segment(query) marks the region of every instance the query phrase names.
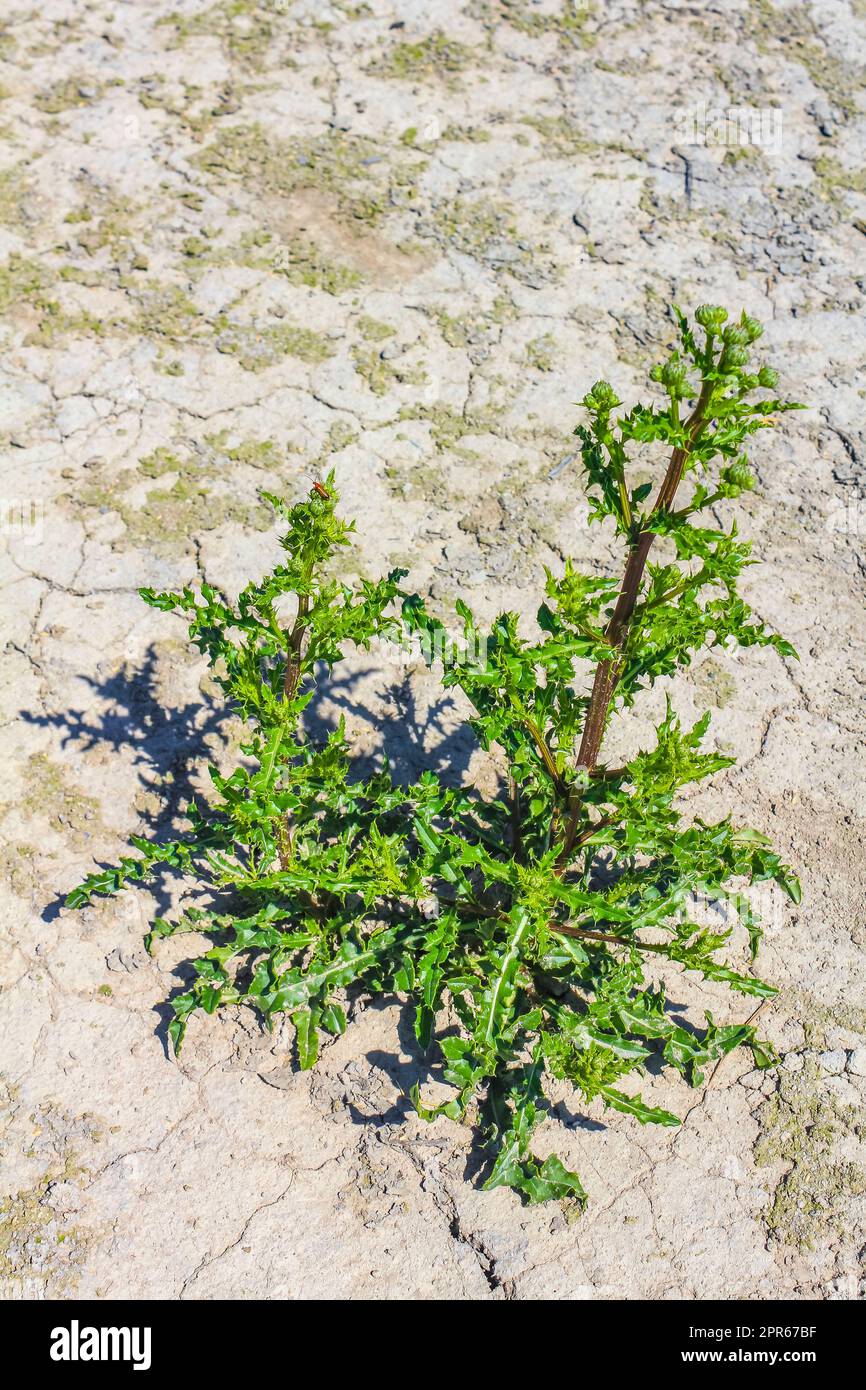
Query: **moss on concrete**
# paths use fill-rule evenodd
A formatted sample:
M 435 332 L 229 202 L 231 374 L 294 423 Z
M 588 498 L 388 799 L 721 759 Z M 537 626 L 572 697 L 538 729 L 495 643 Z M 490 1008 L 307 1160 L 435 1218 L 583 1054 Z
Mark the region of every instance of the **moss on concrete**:
M 134 260 L 140 253 L 135 243 L 134 219 L 139 210 L 129 198 L 108 195 L 85 204 L 69 213 L 63 221 L 74 229 L 74 241 L 89 257 L 94 257 L 106 249 L 114 261 L 125 258 Z
M 531 4 L 531 0 L 508 0 L 507 6 L 496 7 L 496 16 L 519 32 L 535 37 L 547 35 L 555 35 L 563 47 L 591 47 L 595 41 L 595 35 L 586 28 L 593 15 L 594 7 L 588 3 L 575 4 L 573 0 L 563 0 L 558 10 L 541 13 Z
M 36 262 L 13 253 L 8 259 L 5 265 L 0 266 L 0 313 L 4 313 L 13 306 L 22 302 L 37 304 L 50 280 L 45 269 Z
M 271 266 L 286 278 L 290 284 L 307 286 L 321 290 L 333 296 L 339 295 L 360 285 L 363 278 L 359 271 L 331 260 L 313 243 L 300 239 L 294 239 L 277 248 Z
M 488 143 L 492 137 L 491 131 L 487 127 L 470 124 L 451 123 L 446 127 L 441 136 L 442 140 L 447 141 L 465 143 Z
M 313 330 L 289 321 L 281 320 L 267 324 L 234 321 L 228 314 L 222 314 L 214 321 L 215 345 L 219 352 L 236 357 L 247 371 L 260 371 L 272 366 L 284 357 L 291 356 L 311 364 L 319 364 L 334 354 L 335 349 L 328 339 Z
M 824 1247 L 845 1233 L 849 1223 L 849 1201 L 866 1193 L 866 1171 L 835 1153 L 836 1142 L 848 1131 L 863 1124 L 852 1107 L 843 1106 L 827 1087 L 827 1079 L 814 1059 L 808 1057 L 799 1072 L 780 1071 L 777 1091 L 759 1107 L 756 1117 L 762 1131 L 753 1151 L 758 1167 L 783 1162 L 789 1166 L 774 1191 L 765 1219 L 771 1238 L 806 1251 Z
M 506 202 L 482 196 L 472 200 L 459 196 L 435 207 L 430 222 L 420 224 L 419 230 L 428 234 L 441 244 L 480 261 L 496 272 L 509 274 L 518 279 L 549 279 L 554 277 L 555 269 L 547 258 L 547 246 L 533 243 L 519 231 L 514 211 Z
M 392 495 L 404 501 L 428 498 L 433 495 L 442 495 L 447 486 L 441 469 L 429 461 L 391 463 L 385 467 L 385 480 Z
M 549 333 L 532 340 L 527 344 L 526 353 L 526 361 L 529 366 L 537 371 L 548 372 L 553 371 L 556 344 L 553 335 Z
M 373 394 L 384 395 L 395 385 L 407 384 L 417 386 L 423 385 L 428 378 L 422 366 L 384 358 L 377 347 L 356 345 L 352 349 L 352 358 L 355 370 L 365 381 Z
M 346 219 L 376 224 L 385 212 L 388 180 L 393 174 L 387 154 L 376 140 L 332 130 L 322 134 L 277 141 L 269 140 L 259 125 L 235 126 L 219 133 L 197 158 L 196 164 L 210 175 L 222 180 L 227 173 L 239 177 L 247 187 L 262 194 L 269 193 L 289 198 L 303 190 L 317 190 L 332 195 L 342 216 Z
M 23 213 L 23 201 L 30 187 L 25 171 L 26 165 L 22 164 L 0 171 L 0 225 L 12 229 L 23 229 L 26 225 Z
M 222 457 L 245 466 L 272 472 L 279 472 L 286 464 L 286 450 L 270 439 L 261 440 L 249 439 L 234 445 L 228 445 L 228 430 L 204 437 L 205 443 L 217 460 Z
M 81 1268 L 93 1238 L 56 1211 L 51 1203 L 54 1189 L 60 1184 L 77 1182 L 85 1171 L 70 1141 L 70 1132 L 80 1136 L 86 1142 L 97 1142 L 102 1137 L 89 1115 L 74 1119 L 43 1104 L 28 1118 L 32 1136 L 26 1156 L 33 1159 L 44 1153 L 48 1159 L 38 1179 L 29 1185 L 0 1195 L 0 1281 L 7 1297 L 33 1298 L 74 1298 Z M 19 1098 L 14 1087 L 4 1083 L 5 1096 L 2 1116 L 3 1148 L 14 1123 L 21 1123 L 18 1116 Z
M 399 42 L 391 50 L 368 65 L 367 71 L 378 76 L 407 81 L 422 81 L 429 78 L 437 78 L 452 86 L 457 76 L 472 62 L 473 54 L 470 48 L 445 34 L 439 29 L 430 35 L 416 42 Z
M 752 0 L 744 13 L 745 31 L 761 52 L 775 51 L 777 45 L 783 45 L 784 56 L 801 64 L 814 84 L 849 118 L 857 115 L 859 109 L 857 97 L 863 86 L 864 72 L 853 64 L 834 56 L 821 40 L 808 6 L 796 4 L 778 8 L 768 0 Z
M 105 84 L 87 76 L 74 76 L 70 75 L 38 93 L 34 99 L 34 104 L 46 114 L 59 114 L 75 108 L 93 105 L 100 100 L 105 90 Z
M 140 295 L 136 313 L 125 324 L 133 333 L 146 337 L 166 340 L 173 344 L 182 344 L 208 336 L 209 326 L 206 317 L 179 285 L 150 282 Z
M 718 709 L 723 709 L 734 700 L 737 692 L 737 685 L 735 680 L 723 666 L 712 658 L 708 658 L 695 668 L 693 678 L 698 700 Z
M 282 8 L 265 0 L 217 0 L 208 7 L 188 14 L 178 11 L 173 12 L 156 20 L 157 27 L 169 27 L 173 31 L 168 46 L 174 48 L 183 46 L 191 39 L 202 37 L 215 37 L 220 40 L 227 58 L 259 70 L 280 35 L 281 22 L 288 14 L 289 6 Z M 290 58 L 287 64 L 294 66 Z
M 393 336 L 397 330 L 391 325 L 367 315 L 361 315 L 357 321 L 357 327 L 363 339 L 368 342 L 380 342 Z
M 575 122 L 568 118 L 560 116 L 556 117 L 531 115 L 520 118 L 521 123 L 533 129 L 540 136 L 545 153 L 562 158 L 578 155 L 592 154 L 602 148 L 597 142 L 585 136 Z
M 272 523 L 271 509 L 257 500 L 226 491 L 226 460 L 271 471 L 278 469 L 283 459 L 272 441 L 250 441 L 227 450 L 220 435 L 210 437 L 204 449 L 176 451 L 162 446 L 141 459 L 136 470 L 125 469 L 113 477 L 98 477 L 78 493 L 78 505 L 85 511 L 115 512 L 123 522 L 129 543 L 173 556 L 193 551 L 196 535 L 211 531 L 230 520 L 254 531 L 266 531 Z M 141 492 L 142 478 L 162 484 Z
M 847 193 L 866 194 L 866 166 L 850 170 L 834 157 L 827 155 L 821 155 L 814 162 L 814 173 L 821 196 L 838 206 L 844 204 L 845 200 L 843 195 Z
M 82 793 L 71 780 L 65 768 L 53 761 L 48 754 L 40 752 L 30 755 L 25 766 L 24 787 L 18 804 L 28 817 L 46 820 L 57 833 L 68 836 L 77 844 L 82 843 L 86 835 L 101 827 L 99 801 Z
M 358 270 L 330 259 L 319 246 L 299 236 L 282 241 L 265 229 L 255 229 L 242 234 L 238 241 L 226 247 L 215 246 L 202 237 L 189 238 L 183 248 L 186 256 L 209 265 L 232 264 L 279 274 L 294 286 L 306 286 L 336 296 L 361 284 L 363 277 Z
M 498 417 L 494 410 L 465 413 L 442 403 L 426 404 L 420 403 L 402 408 L 398 418 L 402 420 L 421 420 L 429 424 L 431 438 L 438 452 L 457 452 L 461 441 L 466 435 L 494 432 Z
M 37 883 L 37 861 L 38 849 L 28 842 L 10 842 L 0 848 L 0 874 L 16 896 L 25 899 L 31 895 Z

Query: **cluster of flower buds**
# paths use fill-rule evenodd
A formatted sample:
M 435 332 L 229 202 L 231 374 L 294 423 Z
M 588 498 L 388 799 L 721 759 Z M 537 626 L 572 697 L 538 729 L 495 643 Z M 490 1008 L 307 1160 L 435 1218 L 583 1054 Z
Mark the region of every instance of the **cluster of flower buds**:
M 698 307 L 695 312 L 695 319 L 705 330 L 708 334 L 717 335 L 722 332 L 725 323 L 728 317 L 728 312 L 723 307 L 705 304 Z
M 756 319 L 748 315 L 743 311 L 739 323 L 739 329 L 745 336 L 746 343 L 750 344 L 762 336 L 764 330 L 762 324 Z
M 607 414 L 622 403 L 609 383 L 602 380 L 595 383 L 582 400 L 582 405 L 589 410 Z
M 742 393 L 761 387 L 772 390 L 777 384 L 778 374 L 768 366 L 762 366 L 756 371 L 748 372 L 751 345 L 763 335 L 763 326 L 758 320 L 743 312 L 736 323 L 727 324 L 728 312 L 719 306 L 703 305 L 696 310 L 695 317 L 707 333 L 708 341 L 714 337 L 721 336 L 721 348 L 717 364 L 718 369 L 728 381 L 722 383 Z
M 662 364 L 657 364 L 651 369 L 650 374 L 651 379 L 662 384 L 672 399 L 681 399 L 694 396 L 695 392 L 688 379 L 686 365 L 682 360 L 678 351 L 674 350 L 666 362 Z
M 759 388 L 772 389 L 778 384 L 778 373 L 771 366 L 763 365 L 756 371 L 747 372 L 750 356 L 749 347 L 739 339 L 740 329 L 737 337 L 730 342 L 726 341 L 719 359 L 719 370 L 729 378 L 729 384 L 736 387 L 740 394 Z

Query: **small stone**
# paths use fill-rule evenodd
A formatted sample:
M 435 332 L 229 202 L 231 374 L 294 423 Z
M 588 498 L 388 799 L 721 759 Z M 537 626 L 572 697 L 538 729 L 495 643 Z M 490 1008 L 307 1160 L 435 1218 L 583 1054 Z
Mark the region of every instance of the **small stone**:
M 848 1076 L 831 1076 L 826 1083 L 828 1093 L 832 1095 L 843 1109 L 849 1109 L 853 1112 L 860 1108 L 861 1100 L 859 1090 Z
M 823 1070 L 832 1075 L 839 1075 L 845 1070 L 847 1059 L 845 1051 L 841 1049 L 823 1051 L 819 1056 L 819 1063 Z
M 789 1072 L 797 1072 L 801 1071 L 804 1065 L 804 1060 L 802 1054 L 791 1052 L 785 1055 L 783 1062 L 784 1069 Z
M 740 1079 L 740 1084 L 749 1090 L 755 1090 L 760 1088 L 764 1079 L 764 1075 L 762 1071 L 756 1069 L 749 1072 Z
M 106 957 L 106 966 L 108 970 L 116 972 L 122 971 L 130 973 L 140 968 L 144 959 L 139 952 L 128 948 L 116 947 Z
M 480 501 L 458 521 L 458 526 L 461 531 L 478 536 L 487 535 L 494 535 L 503 525 L 503 510 L 499 499 L 494 496 L 487 496 Z
M 290 1065 L 285 1064 L 268 1072 L 257 1072 L 258 1077 L 268 1085 L 280 1090 L 286 1090 L 291 1089 L 295 1081 L 294 1073 Z
M 854 1049 L 848 1054 L 847 1069 L 850 1074 L 858 1076 L 866 1076 L 866 1047 L 859 1047 Z

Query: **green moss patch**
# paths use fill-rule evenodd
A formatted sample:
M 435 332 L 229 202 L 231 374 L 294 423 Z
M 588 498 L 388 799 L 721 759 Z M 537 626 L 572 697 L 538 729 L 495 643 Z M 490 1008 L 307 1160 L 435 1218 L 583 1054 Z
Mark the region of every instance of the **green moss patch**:
M 757 1119 L 762 1131 L 753 1151 L 758 1167 L 782 1161 L 789 1167 L 777 1185 L 765 1221 L 774 1240 L 806 1250 L 826 1247 L 833 1239 L 842 1236 L 849 1226 L 849 1201 L 866 1193 L 866 1173 L 861 1167 L 838 1157 L 833 1150 L 846 1131 L 862 1132 L 862 1119 L 852 1107 L 843 1106 L 826 1086 L 826 1079 L 815 1060 L 807 1058 L 800 1072 L 780 1071 L 777 1091 L 757 1109 Z

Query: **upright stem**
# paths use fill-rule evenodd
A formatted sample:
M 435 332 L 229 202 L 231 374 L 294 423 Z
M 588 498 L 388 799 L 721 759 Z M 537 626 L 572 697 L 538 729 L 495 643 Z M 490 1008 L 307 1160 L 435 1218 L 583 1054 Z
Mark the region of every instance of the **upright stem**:
M 307 626 L 306 619 L 309 613 L 310 595 L 299 595 L 297 613 L 294 625 L 288 634 L 286 669 L 284 677 L 284 695 L 287 700 L 292 699 L 296 693 L 301 674 L 302 664 L 301 660 L 304 634 Z
M 509 786 L 511 821 L 512 853 L 515 860 L 520 862 L 522 858 L 522 830 L 520 792 L 519 784 L 514 777 L 509 776 Z
M 655 537 L 653 530 L 643 530 L 630 548 L 622 584 L 614 610 L 604 635 L 612 650 L 612 656 L 598 663 L 577 758 L 577 766 L 592 774 L 598 760 L 609 710 L 622 670 L 621 655 L 639 594 L 647 559 Z M 705 424 L 714 384 L 705 380 L 695 408 L 686 423 L 687 444 L 673 450 L 660 488 L 649 517 L 671 507 L 683 475 L 685 464 Z M 582 798 L 578 796 L 572 804 L 558 861 L 564 864 L 574 847 L 580 815 Z
M 297 612 L 294 624 L 287 635 L 287 652 L 283 688 L 285 701 L 291 701 L 297 691 L 302 671 L 303 642 L 306 629 L 310 605 L 310 595 L 299 595 Z M 276 822 L 276 837 L 281 868 L 284 872 L 289 868 L 293 846 L 291 825 L 286 812 Z
M 529 718 L 524 718 L 525 725 L 535 743 L 543 762 L 556 790 L 561 793 L 565 791 L 565 784 L 558 770 L 554 756 L 543 734 L 535 722 Z

